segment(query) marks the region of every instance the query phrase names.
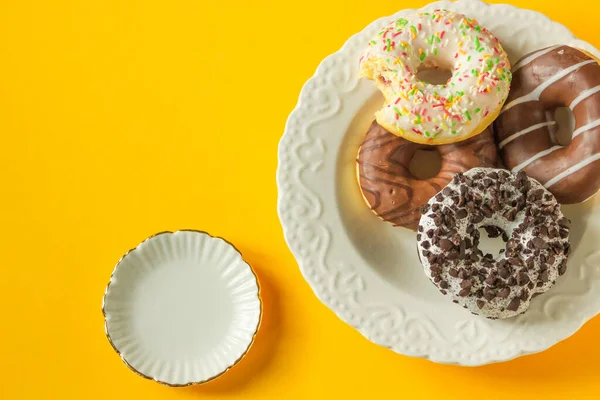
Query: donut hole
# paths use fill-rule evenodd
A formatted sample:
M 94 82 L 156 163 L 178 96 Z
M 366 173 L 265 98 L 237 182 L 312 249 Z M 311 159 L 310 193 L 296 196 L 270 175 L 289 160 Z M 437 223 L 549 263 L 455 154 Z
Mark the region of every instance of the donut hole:
M 554 128 L 555 142 L 562 146 L 568 146 L 571 142 L 572 138 L 572 134 L 574 130 L 575 126 L 575 118 L 572 111 L 569 107 L 560 107 L 554 110 L 554 120 L 557 122 Z
M 439 152 L 433 148 L 431 149 L 420 149 L 415 152 L 409 164 L 409 171 L 414 178 L 418 180 L 424 180 L 432 178 L 438 175 L 441 170 L 442 161 Z
M 452 73 L 449 68 L 440 67 L 436 66 L 428 66 L 422 65 L 418 70 L 416 76 L 420 81 L 433 85 L 443 85 L 447 83 L 450 79 L 452 77 Z
M 483 256 L 491 257 L 495 260 L 505 249 L 508 238 L 505 232 L 500 228 L 493 225 L 487 225 L 479 228 L 477 237 L 478 235 L 478 242 L 477 246 L 481 253 L 480 255 Z

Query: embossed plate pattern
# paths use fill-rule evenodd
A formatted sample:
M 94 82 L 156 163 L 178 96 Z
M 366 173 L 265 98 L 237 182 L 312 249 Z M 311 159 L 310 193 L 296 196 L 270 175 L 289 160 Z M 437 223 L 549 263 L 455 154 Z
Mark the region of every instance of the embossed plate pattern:
M 509 320 L 493 321 L 474 316 L 450 302 L 436 290 L 424 275 L 416 254 L 414 233 L 401 228 L 394 228 L 378 220 L 363 203 L 356 181 L 355 162 L 356 152 L 382 98 L 370 82 L 357 79 L 357 65 L 360 54 L 369 40 L 385 24 L 407 11 L 401 11 L 395 15 L 375 21 L 346 42 L 342 49 L 323 60 L 313 77 L 307 81 L 301 92 L 298 104 L 290 115 L 279 148 L 278 187 L 279 191 L 278 210 L 286 241 L 299 264 L 303 275 L 319 299 L 339 317 L 362 333 L 369 340 L 404 355 L 427 358 L 436 362 L 473 366 L 502 361 L 544 350 L 575 333 L 581 326 L 600 311 L 600 253 L 597 245 L 600 241 L 600 212 L 597 198 L 580 205 L 563 207 L 563 212 L 573 220 L 572 239 L 573 249 L 567 273 L 551 291 L 535 299 L 527 314 Z M 464 0 L 456 2 L 445 1 L 429 4 L 424 10 L 443 8 L 454 10 L 475 18 L 499 37 L 513 62 L 530 51 L 554 44 L 566 44 L 581 48 L 599 57 L 600 52 L 589 44 L 574 37 L 569 30 L 539 13 L 506 5 L 488 5 L 477 0 Z

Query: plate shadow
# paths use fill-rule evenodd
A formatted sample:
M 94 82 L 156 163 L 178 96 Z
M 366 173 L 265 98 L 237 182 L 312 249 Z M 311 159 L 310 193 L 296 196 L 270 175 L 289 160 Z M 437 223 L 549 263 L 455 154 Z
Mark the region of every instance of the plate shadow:
M 265 257 L 242 248 L 240 248 L 246 261 L 252 266 L 259 280 L 262 302 L 262 316 L 261 323 L 253 344 L 244 358 L 236 365 L 220 377 L 204 384 L 189 387 L 182 389 L 203 396 L 209 394 L 231 394 L 241 390 L 267 370 L 280 345 L 280 321 L 282 312 L 280 306 L 280 293 L 269 270 L 260 266 L 260 262 L 264 262 Z

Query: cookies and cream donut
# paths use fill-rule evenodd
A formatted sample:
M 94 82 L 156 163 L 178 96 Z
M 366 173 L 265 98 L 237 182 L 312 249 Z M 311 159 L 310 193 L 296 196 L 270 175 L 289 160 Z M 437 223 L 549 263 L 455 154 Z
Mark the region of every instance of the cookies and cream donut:
M 418 251 L 426 274 L 441 292 L 472 312 L 490 318 L 506 318 L 525 312 L 533 296 L 547 291 L 554 285 L 558 277 L 565 273 L 570 249 L 569 238 L 570 221 L 564 217 L 554 196 L 535 180 L 527 177 L 523 171 L 516 174 L 501 169 L 475 168 L 463 174 L 457 174 L 447 186 L 424 206 L 418 229 Z M 478 228 L 483 228 L 492 236 L 504 236 L 506 247 L 496 258 L 490 254 L 483 254 L 478 248 L 480 234 Z
M 357 157 L 358 181 L 363 197 L 373 212 L 381 219 L 394 225 L 416 230 L 421 215 L 419 209 L 434 195 L 447 185 L 456 173 L 465 172 L 474 167 L 495 167 L 498 159 L 496 147 L 491 129 L 487 129 L 479 135 L 459 143 L 439 146 L 430 146 L 414 143 L 390 133 L 377 123 L 373 122 L 364 139 Z M 441 159 L 441 168 L 437 175 L 429 179 L 417 179 L 410 172 L 409 165 L 413 157 L 418 150 L 438 151 Z
M 523 171 L 540 182 L 555 195 L 559 202 L 566 204 L 581 202 L 589 198 L 600 189 L 600 66 L 594 58 L 583 52 L 571 47 L 558 45 L 539 50 L 523 57 L 513 68 L 514 78 L 510 95 L 495 124 L 498 145 L 505 165 L 514 172 Z M 560 106 L 571 108 L 576 123 L 569 146 L 561 146 L 555 138 L 556 124 L 553 111 Z
M 376 114 L 376 121 L 392 133 L 413 142 L 427 144 L 445 144 L 460 141 L 481 133 L 495 118 L 508 95 L 511 78 L 510 66 L 507 55 L 498 41 L 488 30 L 482 27 L 473 19 L 451 11 L 437 10 L 432 12 L 411 12 L 385 26 L 370 43 L 360 60 L 360 75 L 372 80 L 385 97 L 385 104 Z M 443 85 L 434 85 L 418 80 L 417 73 L 422 69 L 438 68 L 449 70 L 453 76 Z

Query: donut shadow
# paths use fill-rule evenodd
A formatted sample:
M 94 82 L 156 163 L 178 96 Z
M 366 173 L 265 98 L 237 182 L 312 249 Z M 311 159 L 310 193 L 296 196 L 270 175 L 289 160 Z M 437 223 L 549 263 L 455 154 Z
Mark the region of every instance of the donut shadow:
M 423 272 L 416 250 L 416 232 L 402 227 L 396 227 L 379 219 L 370 209 L 362 197 L 357 178 L 356 159 L 359 148 L 373 120 L 373 115 L 383 102 L 383 96 L 377 91 L 366 101 L 350 123 L 341 144 L 336 172 L 336 194 L 339 214 L 345 229 L 355 249 L 364 262 L 388 283 L 401 290 L 414 296 L 421 297 L 439 294 Z

